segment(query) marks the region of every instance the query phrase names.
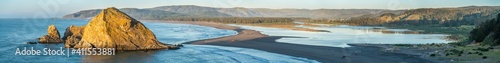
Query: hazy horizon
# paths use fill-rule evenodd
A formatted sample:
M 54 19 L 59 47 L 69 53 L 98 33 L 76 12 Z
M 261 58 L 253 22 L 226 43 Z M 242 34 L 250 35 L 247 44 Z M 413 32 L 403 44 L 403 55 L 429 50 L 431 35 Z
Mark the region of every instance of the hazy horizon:
M 471 6 L 500 6 L 500 4 L 495 4 L 500 2 L 500 1 L 494 0 L 432 0 L 379 0 L 375 1 L 371 0 L 358 0 L 354 1 L 348 0 L 270 0 L 272 1 L 264 0 L 168 0 L 164 1 L 156 0 L 139 1 L 133 0 L 107 1 L 109 0 L 102 1 L 82 0 L 28 0 L 0 0 L 0 6 L 3 10 L 0 10 L 0 18 L 33 18 L 37 17 L 44 18 L 60 17 L 64 15 L 77 12 L 82 10 L 97 9 L 101 9 L 109 7 L 124 8 L 151 8 L 161 6 L 184 5 L 192 5 L 208 7 L 225 8 L 243 7 L 246 8 L 258 8 L 281 9 L 377 9 L 400 10 L 408 9 L 427 8 L 449 8 Z

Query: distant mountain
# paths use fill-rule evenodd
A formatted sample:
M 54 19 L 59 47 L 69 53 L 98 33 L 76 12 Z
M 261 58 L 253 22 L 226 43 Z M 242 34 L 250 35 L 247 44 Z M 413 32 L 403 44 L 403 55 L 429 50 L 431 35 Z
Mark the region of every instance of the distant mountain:
M 132 8 L 124 8 L 120 9 L 121 11 L 127 13 L 125 14 L 131 15 L 131 17 L 143 19 L 160 19 L 166 17 L 179 17 L 188 16 L 192 16 L 194 15 L 186 14 L 178 13 L 165 11 L 155 10 L 142 9 Z
M 192 15 L 191 17 L 230 17 L 232 16 L 224 13 L 218 12 L 219 9 L 217 8 L 205 7 L 190 5 L 183 5 L 181 6 L 163 6 L 151 8 L 145 9 L 143 10 L 159 10 L 163 11 L 179 13 L 183 14 Z
M 156 10 L 139 9 L 135 8 L 121 8 L 123 9 L 118 9 L 121 11 L 131 16 L 131 17 L 143 19 L 159 19 L 165 17 L 179 17 L 186 16 L 190 16 L 192 15 L 176 13 L 172 12 Z M 94 9 L 92 10 L 84 10 L 76 13 L 70 14 L 63 16 L 63 18 L 83 19 L 87 19 L 91 18 L 95 16 L 100 12 L 103 10 L 99 9 Z
M 373 15 L 379 15 L 383 13 L 391 13 L 398 14 L 403 11 L 397 10 L 393 10 L 371 9 L 318 9 L 314 10 L 304 9 L 277 9 L 255 8 L 244 8 L 240 7 L 232 8 L 220 8 L 206 7 L 191 5 L 177 5 L 175 6 L 162 6 L 158 7 L 141 9 L 131 8 L 125 8 L 119 9 L 122 11 L 130 15 L 135 18 L 142 19 L 160 19 L 166 17 L 297 17 L 314 18 L 337 19 L 348 19 L 353 17 L 357 17 L 364 16 L 368 14 Z M 85 10 L 63 16 L 63 18 L 71 18 L 75 19 L 90 18 L 96 15 L 101 9 L 95 9 L 93 10 Z
M 93 9 L 91 10 L 83 10 L 76 13 L 74 13 L 63 16 L 63 18 L 67 18 L 80 19 L 87 19 L 97 15 L 100 11 L 101 13 L 101 9 Z
M 379 14 L 383 12 L 392 12 L 398 14 L 399 14 L 400 11 L 387 10 L 375 9 L 317 9 L 313 10 L 305 9 L 274 9 L 256 8 L 226 8 L 219 11 L 220 12 L 225 13 L 233 16 L 242 17 L 301 17 L 319 19 L 324 19 L 322 18 L 329 19 L 349 19 L 353 17 L 357 17 L 362 16 L 368 14 Z

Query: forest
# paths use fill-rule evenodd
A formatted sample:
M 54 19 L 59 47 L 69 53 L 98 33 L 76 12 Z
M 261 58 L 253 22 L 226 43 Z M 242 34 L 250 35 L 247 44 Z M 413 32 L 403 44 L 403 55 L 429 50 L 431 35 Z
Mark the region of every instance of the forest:
M 316 19 L 302 20 L 302 21 L 310 23 L 314 23 L 327 24 L 338 24 L 353 25 L 376 25 L 383 24 L 384 22 L 380 20 L 372 18 L 352 18 L 354 19 L 344 20 L 338 20 L 322 19 Z
M 356 25 L 373 26 L 386 26 L 403 25 L 420 26 L 439 26 L 450 27 L 454 27 L 464 25 L 473 25 L 478 22 L 473 21 L 463 20 L 451 20 L 447 21 L 433 20 L 409 20 L 391 21 L 384 21 L 374 18 L 352 18 L 354 19 L 344 20 L 334 20 L 322 19 L 318 19 L 302 20 L 311 23 L 331 24 L 339 24 L 352 25 Z

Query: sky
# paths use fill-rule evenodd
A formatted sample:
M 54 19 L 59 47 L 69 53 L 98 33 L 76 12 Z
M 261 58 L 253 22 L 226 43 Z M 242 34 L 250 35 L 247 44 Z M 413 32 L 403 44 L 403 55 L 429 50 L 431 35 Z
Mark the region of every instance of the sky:
M 0 18 L 46 18 L 61 17 L 65 15 L 77 12 L 82 10 L 97 9 L 101 9 L 109 7 L 126 8 L 151 8 L 160 6 L 179 5 L 194 5 L 211 7 L 228 8 L 238 7 L 253 8 L 260 8 L 283 9 L 381 9 L 400 10 L 405 9 L 428 8 L 458 7 L 469 6 L 500 6 L 500 0 L 0 0 Z

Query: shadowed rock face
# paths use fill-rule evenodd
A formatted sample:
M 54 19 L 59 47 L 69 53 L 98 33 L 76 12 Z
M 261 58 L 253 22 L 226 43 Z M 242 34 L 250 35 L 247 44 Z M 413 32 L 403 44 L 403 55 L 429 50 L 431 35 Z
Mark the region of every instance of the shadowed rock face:
M 73 36 L 81 38 L 83 36 L 83 32 L 84 26 L 80 27 L 72 25 L 70 27 L 66 28 L 66 30 L 62 38 L 64 40 L 66 40 L 69 36 Z
M 54 26 L 56 25 L 50 25 L 48 28 L 48 34 L 43 36 L 42 37 L 38 39 L 40 43 L 58 43 L 63 42 L 60 38 L 59 32 L 58 31 L 56 27 Z
M 77 44 L 78 44 L 81 39 L 82 38 L 78 38 L 77 36 L 71 36 L 67 37 L 67 39 L 65 41 L 65 48 L 72 48 Z
M 134 50 L 157 49 L 163 49 L 168 48 L 170 47 L 159 42 L 156 38 L 154 34 L 140 22 L 113 7 L 108 8 L 102 11 L 97 15 L 87 24 L 83 30 L 84 31 L 83 35 L 81 39 L 74 47 L 75 48 L 115 48 L 118 50 Z
M 81 39 L 83 35 L 83 31 L 84 27 L 83 26 L 81 27 L 76 26 L 72 25 L 70 27 L 66 28 L 66 32 L 64 34 L 63 38 L 62 38 L 65 42 L 65 47 L 68 48 L 73 48 L 73 46 L 75 46 Z

